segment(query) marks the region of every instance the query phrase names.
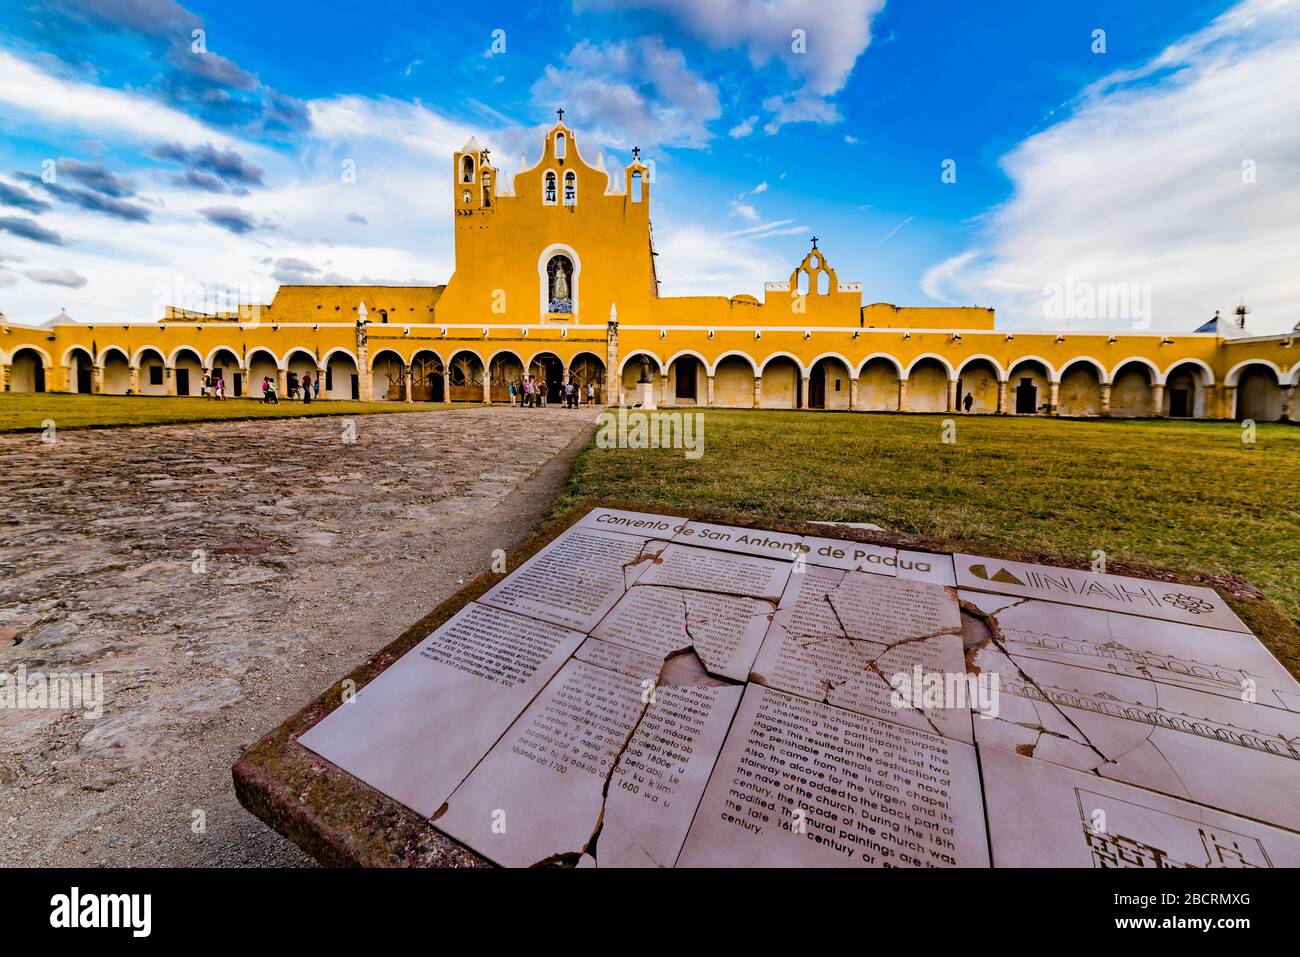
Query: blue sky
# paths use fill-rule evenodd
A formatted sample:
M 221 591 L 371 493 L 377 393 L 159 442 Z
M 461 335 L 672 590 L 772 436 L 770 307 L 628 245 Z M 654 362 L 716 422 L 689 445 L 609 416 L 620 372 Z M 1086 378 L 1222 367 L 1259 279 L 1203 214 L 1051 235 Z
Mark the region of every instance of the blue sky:
M 1004 3 L 795 0 L 575 0 L 484 5 L 376 2 L 177 3 L 172 0 L 11 0 L 0 15 L 0 307 L 12 321 L 41 321 L 62 307 L 84 322 L 156 318 L 164 304 L 197 305 L 224 296 L 267 299 L 282 281 L 445 282 L 452 270 L 450 152 L 476 134 L 508 173 L 540 149 L 540 133 L 562 105 L 586 156 L 626 163 L 635 144 L 656 164 L 653 221 L 664 294 L 761 294 L 762 281 L 786 278 L 814 233 L 842 280 L 863 282 L 865 302 L 993 305 L 1006 328 L 1055 327 L 1042 306 L 1050 284 L 1128 284 L 1148 291 L 1154 327 L 1183 330 L 1246 300 L 1255 332 L 1289 330 L 1300 318 L 1300 11 L 1296 0 Z M 1132 320 L 1097 316 L 1091 326 L 1124 329 Z M 955 161 L 956 182 L 942 181 L 944 161 Z M 342 181 L 343 162 L 355 163 L 356 183 Z

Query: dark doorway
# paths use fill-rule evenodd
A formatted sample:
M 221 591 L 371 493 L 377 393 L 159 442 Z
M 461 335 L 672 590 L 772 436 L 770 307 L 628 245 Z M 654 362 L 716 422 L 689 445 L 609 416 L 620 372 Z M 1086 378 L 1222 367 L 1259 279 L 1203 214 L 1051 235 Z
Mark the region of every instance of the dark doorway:
M 190 394 L 189 381 L 189 369 L 178 368 L 175 370 L 176 392 L 178 396 L 187 396 Z
M 1037 389 L 1030 378 L 1022 378 L 1016 389 L 1016 414 L 1035 414 L 1037 410 Z
M 235 372 L 233 375 L 233 391 L 232 393 L 234 397 L 240 397 L 243 393 L 243 375 L 239 372 Z
M 1170 389 L 1170 417 L 1191 417 L 1191 397 L 1190 390 L 1183 388 Z
M 92 371 L 83 363 L 79 363 L 77 370 L 77 392 L 82 393 L 92 393 Z
M 351 400 L 359 400 L 360 396 L 360 381 L 358 373 L 352 373 L 350 377 L 351 381 L 350 386 Z
M 675 397 L 680 400 L 698 400 L 698 387 L 697 383 L 698 371 L 698 360 L 689 356 L 683 356 L 676 361 L 676 368 Z
M 45 380 L 45 371 L 43 365 L 38 362 L 34 367 L 33 384 L 33 391 L 37 393 L 44 393 L 46 389 Z
M 543 380 L 546 385 L 546 402 L 551 403 L 560 403 L 562 399 L 562 388 L 564 372 L 563 362 L 557 357 L 553 355 L 543 355 L 535 358 L 531 364 L 530 373 L 537 379 Z
M 826 401 L 825 366 L 819 363 L 811 372 L 809 379 L 808 392 L 808 407 L 812 409 L 825 409 Z

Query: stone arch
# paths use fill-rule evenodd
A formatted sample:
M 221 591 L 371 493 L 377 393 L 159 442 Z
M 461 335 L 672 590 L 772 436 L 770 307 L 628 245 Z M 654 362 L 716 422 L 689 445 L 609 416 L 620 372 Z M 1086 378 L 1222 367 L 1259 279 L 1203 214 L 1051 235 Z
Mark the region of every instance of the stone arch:
M 751 357 L 742 352 L 732 351 L 719 356 L 715 361 L 712 371 L 714 386 L 713 400 L 715 406 L 738 408 L 752 408 L 754 404 L 754 384 L 756 380 L 757 368 Z
M 509 349 L 496 350 L 489 358 L 488 365 L 491 401 L 496 402 L 509 402 L 509 386 L 514 384 L 517 397 L 519 396 L 525 370 L 524 362 L 515 352 Z
M 1007 382 L 1007 372 L 995 358 L 986 354 L 975 354 L 964 359 L 957 367 L 954 372 L 954 378 L 961 378 L 966 367 L 974 363 L 983 362 L 988 364 L 995 372 L 999 382 Z
M 1037 414 L 1048 411 L 1050 407 L 1051 384 L 1058 381 L 1057 374 L 1050 363 L 1038 356 L 1031 355 L 1018 358 L 1009 366 L 1007 381 L 1007 412 L 1013 414 Z
M 1262 366 L 1270 369 L 1279 385 L 1285 377 L 1280 368 L 1270 360 L 1260 358 L 1245 360 L 1233 366 L 1224 377 L 1225 384 L 1229 386 L 1235 386 L 1239 384 L 1241 373 L 1251 366 Z M 1296 367 L 1300 371 L 1300 366 Z
M 807 371 L 802 362 L 798 357 L 791 353 L 787 352 L 775 352 L 766 356 L 758 367 L 760 374 L 764 373 L 768 365 L 775 360 L 782 358 L 789 359 L 799 371 L 799 375 L 805 375 Z
M 337 347 L 327 351 L 320 361 L 320 366 L 324 380 L 321 384 L 321 392 L 323 397 L 331 399 L 344 399 L 357 400 L 361 398 L 361 384 L 360 365 L 354 354 L 346 348 Z
M 447 395 L 451 401 L 459 401 L 482 402 L 483 394 L 482 386 L 484 373 L 484 364 L 481 356 L 473 350 L 463 349 L 453 354 L 447 366 Z
M 237 397 L 243 395 L 245 391 L 244 375 L 242 365 L 234 348 L 227 346 L 220 346 L 213 350 L 205 361 L 205 368 L 209 370 L 214 383 L 219 377 L 224 383 L 227 397 Z
M 1204 418 L 1208 413 L 1214 378 L 1212 370 L 1200 360 L 1188 359 L 1173 363 L 1162 375 L 1164 386 L 1162 401 L 1162 415 L 1174 418 Z
M 535 385 L 545 384 L 544 398 L 547 403 L 558 403 L 562 402 L 565 365 L 562 359 L 552 350 L 539 350 L 529 359 L 527 369 L 529 375 Z
M 1145 367 L 1149 372 L 1149 380 L 1152 385 L 1158 384 L 1163 382 L 1159 368 L 1149 359 L 1139 356 L 1131 356 L 1119 362 L 1111 369 L 1110 382 L 1114 385 L 1118 371 L 1131 363 L 1137 363 Z
M 658 355 L 651 351 L 642 349 L 628 354 L 620 361 L 619 370 L 620 374 L 626 371 L 631 364 L 632 366 L 632 360 L 642 355 L 648 356 L 661 374 L 666 374 L 667 368 Z M 639 361 L 636 366 L 639 367 Z
M 225 352 L 233 355 L 236 359 L 235 365 L 238 365 L 238 358 L 239 352 L 234 346 L 226 345 L 218 345 L 212 349 L 203 361 L 204 368 L 211 369 L 218 361 L 221 353 Z M 223 363 L 227 366 L 231 363 Z
M 760 367 L 761 383 L 761 408 L 794 409 L 799 408 L 801 378 L 804 373 L 803 367 L 797 358 L 790 354 L 781 352 L 767 356 Z
M 91 394 L 94 390 L 94 377 L 95 361 L 90 349 L 79 344 L 69 348 L 64 355 L 63 362 L 67 375 L 66 387 L 68 392 Z
M 989 414 L 1001 411 L 1002 384 L 1006 381 L 1006 373 L 992 357 L 984 355 L 975 355 L 964 360 L 956 371 L 957 381 L 957 410 L 974 414 Z M 965 399 L 970 396 L 970 405 L 968 410 Z
M 1069 361 L 1061 368 L 1058 392 L 1058 414 L 1062 416 L 1075 417 L 1097 416 L 1103 413 L 1102 388 L 1107 382 L 1106 369 L 1097 361 L 1088 357 L 1078 357 Z
M 42 393 L 47 391 L 46 375 L 50 365 L 49 356 L 37 346 L 22 346 L 15 349 L 10 358 L 9 391 L 20 393 Z
M 584 351 L 576 354 L 569 360 L 569 377 L 579 389 L 579 404 L 587 402 L 587 390 L 589 385 L 593 387 L 592 399 L 596 405 L 603 405 L 605 401 L 606 367 L 604 360 L 594 353 Z
M 166 360 L 161 350 L 152 346 L 145 346 L 137 351 L 133 363 L 137 369 L 137 378 L 140 395 L 162 396 L 167 393 L 166 376 Z
M 447 370 L 442 358 L 434 349 L 419 349 L 413 354 L 405 371 L 409 373 L 409 377 L 404 377 L 398 397 L 405 398 L 408 384 L 410 389 L 409 398 L 413 401 L 444 402 L 447 397 Z M 482 401 L 482 379 L 481 372 L 475 384 L 479 391 L 470 401 Z
M 255 398 L 261 398 L 263 394 L 263 379 L 269 379 L 271 384 L 278 389 L 280 364 L 280 360 L 273 351 L 265 347 L 256 347 L 248 351 L 245 357 L 249 379 L 249 395 Z
M 1111 373 L 1110 415 L 1116 417 L 1142 417 L 1149 416 L 1153 413 L 1154 387 L 1158 383 L 1159 373 L 1155 366 L 1147 360 L 1136 357 L 1118 364 Z
M 707 393 L 708 361 L 700 354 L 692 350 L 682 350 L 672 356 L 667 363 L 667 382 L 665 402 L 671 405 L 705 405 L 707 401 Z
M 123 347 L 114 345 L 105 347 L 100 351 L 98 363 L 102 371 L 102 382 L 101 386 L 103 394 L 124 395 L 131 391 L 131 367 L 129 355 Z
M 835 353 L 824 353 L 813 360 L 808 366 L 808 405 L 809 409 L 846 410 L 850 408 L 851 392 L 852 366 L 847 358 Z
M 174 390 L 177 396 L 198 396 L 202 394 L 202 381 L 204 373 L 203 359 L 197 349 L 189 346 L 178 346 L 170 355 L 168 363 L 172 370 Z
M 402 356 L 394 349 L 384 348 L 371 357 L 371 401 L 399 401 L 404 399 L 406 394 L 406 363 Z
M 1224 380 L 1236 384 L 1234 418 L 1241 420 L 1248 419 L 1258 422 L 1269 422 L 1281 420 L 1283 411 L 1282 376 L 1277 366 L 1266 360 L 1251 360 L 1237 365 Z
M 900 385 L 903 371 L 901 364 L 894 356 L 878 353 L 870 356 L 861 363 L 857 371 L 858 387 L 858 408 L 863 411 L 882 412 L 899 412 Z
M 916 358 L 909 365 L 907 371 L 907 400 L 905 410 L 911 412 L 941 412 L 948 411 L 949 385 L 952 381 L 952 370 L 946 360 L 936 355 L 928 354 Z
M 312 364 L 313 368 L 319 364 L 315 352 L 305 347 L 297 346 L 289 349 L 282 358 L 280 368 L 285 371 L 289 371 L 292 365 L 298 360 L 298 367 L 301 368 L 303 362 L 308 361 Z
M 741 350 L 729 350 L 716 357 L 711 365 L 709 369 L 710 374 L 716 374 L 717 369 L 721 362 L 725 359 L 734 357 L 743 359 L 750 367 L 751 374 L 756 375 L 758 371 L 758 368 L 752 357 L 748 353 Z
M 647 350 L 640 350 L 629 354 L 622 359 L 619 368 L 619 380 L 621 392 L 621 403 L 629 405 L 641 405 L 644 401 L 645 385 L 640 382 L 641 372 L 640 356 L 648 357 L 652 368 L 649 374 L 651 381 L 650 390 L 657 403 L 659 392 L 659 377 L 666 374 L 667 369 L 657 355 Z

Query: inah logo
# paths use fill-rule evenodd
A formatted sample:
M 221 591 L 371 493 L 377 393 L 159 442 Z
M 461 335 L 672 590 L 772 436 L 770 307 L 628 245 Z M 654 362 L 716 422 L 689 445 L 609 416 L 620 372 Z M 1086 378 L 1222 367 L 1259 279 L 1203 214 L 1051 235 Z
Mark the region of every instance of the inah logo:
M 90 894 L 82 896 L 75 885 L 69 894 L 59 894 L 52 897 L 50 923 L 53 928 L 113 928 L 130 927 L 137 938 L 148 937 L 151 931 L 151 894 Z
M 972 564 L 969 571 L 978 578 L 988 581 L 994 581 L 1025 586 L 1025 583 L 1003 568 L 999 569 L 990 576 L 984 564 Z

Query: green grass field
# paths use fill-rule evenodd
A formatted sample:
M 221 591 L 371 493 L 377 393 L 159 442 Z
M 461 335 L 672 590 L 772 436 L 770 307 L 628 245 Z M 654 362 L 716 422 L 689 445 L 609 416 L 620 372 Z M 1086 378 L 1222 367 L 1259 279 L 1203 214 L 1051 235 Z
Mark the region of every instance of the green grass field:
M 438 411 L 448 406 L 432 403 L 368 402 L 333 400 L 316 400 L 309 405 L 282 399 L 279 405 L 264 405 L 253 399 L 243 398 L 220 401 L 188 397 L 115 396 L 37 393 L 0 393 L 0 432 L 40 431 L 46 419 L 53 419 L 58 429 L 131 425 L 154 425 L 189 422 L 333 415 Z
M 722 411 L 705 411 L 705 455 L 689 461 L 680 450 L 585 450 L 555 511 L 597 498 L 647 502 L 668 513 L 675 507 L 725 510 L 753 518 L 870 522 L 891 530 L 968 543 L 988 542 L 1007 548 L 1090 559 L 1094 549 L 1104 549 L 1110 563 L 1137 562 L 1186 571 L 1236 575 L 1251 581 L 1295 620 L 1300 620 L 1300 427 L 1260 424 L 1255 445 L 1242 443 L 1242 429 L 1236 423 L 957 417 L 956 443 L 941 443 L 942 416 Z

